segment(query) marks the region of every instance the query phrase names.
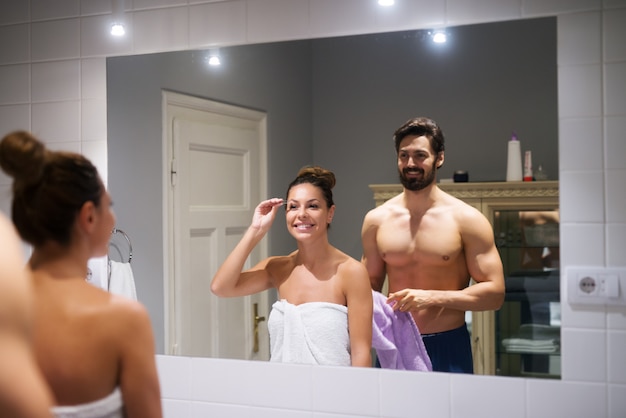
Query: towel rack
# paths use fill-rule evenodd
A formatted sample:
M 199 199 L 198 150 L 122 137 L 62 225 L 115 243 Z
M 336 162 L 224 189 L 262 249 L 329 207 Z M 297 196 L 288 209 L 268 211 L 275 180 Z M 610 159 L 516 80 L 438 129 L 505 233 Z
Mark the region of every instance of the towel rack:
M 111 235 L 111 239 L 109 242 L 109 254 L 107 254 L 107 290 L 110 289 L 111 273 L 111 258 L 110 253 L 112 248 L 116 250 L 123 262 L 123 254 L 118 244 L 114 241 L 114 237 L 118 234 L 122 235 L 128 245 L 128 259 L 127 263 L 130 263 L 132 261 L 133 253 L 132 244 L 129 236 L 122 230 L 117 228 L 113 228 Z
M 123 236 L 125 240 L 128 245 L 128 263 L 132 262 L 133 252 L 132 245 L 131 241 L 129 237 L 123 230 L 116 228 L 112 229 L 112 237 L 109 243 L 109 248 L 111 251 L 111 247 L 116 250 L 123 262 L 124 262 L 123 258 L 123 254 L 118 244 L 114 242 L 113 238 L 117 233 Z M 109 260 L 111 259 L 109 250 Z

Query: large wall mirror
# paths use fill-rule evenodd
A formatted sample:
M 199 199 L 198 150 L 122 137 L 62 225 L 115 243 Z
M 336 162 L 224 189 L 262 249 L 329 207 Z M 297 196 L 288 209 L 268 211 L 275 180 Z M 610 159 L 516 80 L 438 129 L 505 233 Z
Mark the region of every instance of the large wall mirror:
M 154 326 L 158 353 L 167 353 L 165 323 L 166 312 L 164 206 L 164 167 L 162 91 L 171 91 L 266 113 L 267 142 L 267 196 L 283 196 L 288 184 L 303 165 L 317 164 L 333 170 L 338 178 L 334 193 L 337 210 L 330 237 L 333 244 L 356 258 L 361 258 L 360 228 L 364 214 L 375 205 L 368 184 L 397 182 L 396 157 L 391 138 L 393 131 L 406 120 L 417 115 L 429 116 L 439 122 L 446 136 L 446 160 L 437 177 L 451 179 L 455 170 L 467 170 L 470 181 L 505 181 L 507 144 L 512 132 L 516 132 L 524 150 L 532 150 L 534 163 L 542 165 L 550 180 L 558 180 L 558 121 L 556 43 L 556 17 L 451 27 L 447 44 L 434 45 L 426 30 L 420 30 L 224 47 L 219 49 L 223 64 L 218 68 L 206 65 L 210 50 L 192 50 L 107 58 L 108 178 L 119 226 L 133 239 L 133 267 L 139 298 L 149 309 Z M 283 223 L 278 217 L 268 239 L 269 254 L 285 254 L 296 247 Z

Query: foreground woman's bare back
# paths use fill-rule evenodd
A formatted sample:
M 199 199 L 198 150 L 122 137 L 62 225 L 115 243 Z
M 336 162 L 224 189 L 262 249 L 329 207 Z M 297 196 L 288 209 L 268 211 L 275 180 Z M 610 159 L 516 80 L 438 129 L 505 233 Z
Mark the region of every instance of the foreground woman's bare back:
M 36 358 L 54 394 L 58 405 L 76 405 L 95 401 L 110 395 L 116 387 L 120 386 L 123 396 L 127 416 L 160 416 L 160 396 L 154 361 L 154 344 L 149 317 L 145 309 L 138 303 L 109 293 L 93 286 L 80 279 L 54 279 L 41 272 L 35 272 L 35 325 L 34 342 Z

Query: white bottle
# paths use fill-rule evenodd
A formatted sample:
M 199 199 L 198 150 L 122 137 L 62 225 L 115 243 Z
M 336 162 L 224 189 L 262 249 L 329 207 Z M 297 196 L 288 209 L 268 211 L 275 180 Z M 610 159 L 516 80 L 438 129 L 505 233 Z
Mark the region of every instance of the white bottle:
M 506 181 L 522 181 L 523 177 L 522 169 L 521 146 L 516 134 L 513 132 L 511 139 L 508 143 L 508 153 L 507 166 Z

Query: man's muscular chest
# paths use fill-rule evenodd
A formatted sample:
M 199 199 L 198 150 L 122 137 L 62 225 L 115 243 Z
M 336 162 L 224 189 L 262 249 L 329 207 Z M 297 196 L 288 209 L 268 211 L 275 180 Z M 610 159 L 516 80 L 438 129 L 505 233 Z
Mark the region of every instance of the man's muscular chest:
M 378 247 L 382 257 L 389 266 L 396 267 L 410 266 L 418 264 L 429 266 L 446 265 L 456 259 L 462 251 L 462 242 L 454 221 L 445 217 L 438 217 L 426 216 L 418 219 L 412 218 L 407 214 L 400 216 L 394 216 L 379 227 L 376 238 Z

